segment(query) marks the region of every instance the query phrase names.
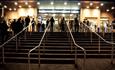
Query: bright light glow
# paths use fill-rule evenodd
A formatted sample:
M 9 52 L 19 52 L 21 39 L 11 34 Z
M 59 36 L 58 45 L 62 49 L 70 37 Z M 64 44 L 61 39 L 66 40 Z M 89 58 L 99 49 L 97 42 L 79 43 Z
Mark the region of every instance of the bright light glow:
M 25 5 L 28 5 L 28 2 L 25 2 Z
M 107 9 L 106 11 L 109 12 L 111 10 Z
M 6 4 L 5 6 L 4 4 L 4 8 L 7 8 Z
M 53 1 L 49 4 L 53 5 L 55 3 Z
M 30 8 L 31 8 L 31 5 L 27 6 Z
M 92 4 L 94 3 L 90 3 L 90 6 L 94 5 Z
M 63 17 L 65 17 L 65 14 L 62 14 Z
M 97 6 L 96 9 L 99 9 L 99 6 Z
M 9 8 L 10 11 L 13 9 Z
M 64 2 L 64 5 L 67 5 L 67 2 Z
M 57 14 L 53 14 L 53 17 L 57 16 L 55 15 Z
M 22 8 L 21 4 L 19 7 L 20 8 Z
M 78 5 L 81 5 L 81 3 L 78 3 Z
M 16 8 L 14 8 L 14 11 L 16 11 Z
M 73 16 L 73 14 L 70 14 L 70 16 Z
M 111 7 L 112 10 L 115 9 L 115 7 Z
M 37 5 L 40 5 L 40 2 L 37 2 Z
M 46 16 L 49 14 L 44 14 Z
M 15 3 L 13 4 L 17 6 L 19 4 L 17 2 L 13 2 Z
M 103 6 L 105 4 L 101 3 L 100 5 Z
M 89 6 L 85 7 L 88 8 L 89 8 Z

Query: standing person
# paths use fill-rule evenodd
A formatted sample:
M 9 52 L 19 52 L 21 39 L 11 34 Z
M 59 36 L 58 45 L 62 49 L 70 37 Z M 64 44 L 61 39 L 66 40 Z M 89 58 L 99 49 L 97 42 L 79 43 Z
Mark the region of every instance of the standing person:
M 39 20 L 37 26 L 37 31 L 40 32 L 41 22 Z
M 8 27 L 6 22 L 4 18 L 1 18 L 0 23 L 0 33 L 1 41 L 2 45 L 6 40 L 7 42 L 8 36 L 8 30 L 7 32 Z
M 61 24 L 60 22 L 61 28 L 61 32 L 65 31 L 65 20 L 64 16 L 61 20 Z
M 29 25 L 30 21 L 30 17 L 28 15 L 25 19 L 25 27 L 27 27 Z M 28 27 L 27 30 L 28 32 Z
M 79 22 L 77 17 L 75 17 L 74 20 L 74 27 L 75 33 L 77 31 L 78 33 L 79 29 Z
M 34 17 L 31 22 L 32 24 L 32 32 L 36 31 L 35 30 L 35 26 L 36 22 L 35 23 Z
M 90 27 L 90 23 L 88 19 L 86 19 L 86 23 L 88 27 Z M 89 30 L 91 29 L 87 28 L 87 32 L 91 31 Z
M 50 22 L 49 17 L 46 22 L 46 28 Z
M 53 32 L 53 30 L 54 22 L 55 22 L 53 17 L 52 16 L 50 20 L 51 26 L 50 27 L 50 31 Z
M 42 31 L 46 30 L 45 29 L 45 25 L 46 24 L 42 23 Z

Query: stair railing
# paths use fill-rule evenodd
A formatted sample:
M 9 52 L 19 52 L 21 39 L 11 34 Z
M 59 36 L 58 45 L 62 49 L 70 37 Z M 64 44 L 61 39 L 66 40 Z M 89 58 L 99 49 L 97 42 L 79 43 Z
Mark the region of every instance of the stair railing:
M 4 58 L 5 60 L 4 51 L 4 46 L 10 42 L 12 40 L 16 38 L 16 52 L 18 50 L 18 46 L 20 44 L 20 40 L 18 41 L 17 37 L 24 31 L 32 25 L 33 23 L 27 26 L 28 27 L 22 28 L 24 29 L 9 39 L 1 45 L 0 46 L 0 50 L 2 47 L 2 61 L 3 65 L 5 61 Z M 25 33 L 26 35 L 26 32 Z M 25 37 L 26 37 L 26 36 L 25 35 Z M 18 43 L 19 41 L 19 44 Z
M 113 41 L 113 30 L 111 33 L 111 38 L 112 42 L 106 40 L 96 32 L 95 31 L 91 31 L 93 30 L 87 25 L 83 23 L 81 24 L 83 24 L 92 32 L 98 36 L 99 38 L 99 45 L 98 49 L 100 53 L 100 47 L 101 49 L 100 44 L 100 39 L 102 39 L 105 43 L 113 45 L 112 46 L 111 59 L 111 64 L 113 64 L 113 61 L 114 57 L 113 59 L 114 53 L 114 47 L 115 43 Z M 91 34 L 92 34 L 92 33 L 91 32 Z
M 39 45 L 35 46 L 33 49 L 29 50 L 28 55 L 28 70 L 31 70 L 30 61 L 30 56 L 31 52 L 37 49 L 38 47 L 38 66 L 39 70 L 40 70 L 40 62 L 41 64 L 40 59 L 40 47 L 45 37 L 46 33 L 49 29 L 50 28 L 50 24 L 49 23 L 45 30 L 41 39 L 39 43 Z M 47 40 L 47 35 L 46 38 Z M 43 46 L 43 48 L 44 48 L 44 47 Z
M 77 44 L 76 43 L 72 33 L 69 27 L 69 24 L 66 23 L 67 28 L 68 30 L 73 43 L 75 46 L 74 45 L 75 49 L 75 65 L 77 61 L 77 48 L 80 48 L 84 53 L 84 55 L 83 66 L 82 70 L 85 70 L 85 66 L 86 58 L 86 50 L 82 47 Z M 70 47 L 72 48 L 72 46 Z M 72 50 L 73 49 L 71 49 L 71 50 Z

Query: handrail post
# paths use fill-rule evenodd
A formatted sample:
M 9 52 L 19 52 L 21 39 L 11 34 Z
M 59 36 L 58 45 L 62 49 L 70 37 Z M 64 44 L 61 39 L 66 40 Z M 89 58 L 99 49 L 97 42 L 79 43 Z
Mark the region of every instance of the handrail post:
M 31 68 L 30 63 L 30 51 L 28 54 L 28 70 L 32 70 L 29 68 Z
M 98 45 L 98 50 L 100 54 L 100 38 L 98 37 L 99 38 Z
M 40 47 L 38 47 L 38 66 L 39 70 L 40 70 L 40 63 L 41 65 L 40 60 Z
M 18 49 L 18 40 L 16 36 L 16 52 Z
M 4 47 L 2 47 L 2 59 L 3 65 L 5 62 L 5 58 Z
M 112 51 L 111 60 L 111 64 L 113 64 L 113 60 L 114 50 L 114 45 L 112 43 Z M 111 41 L 114 42 L 113 37 L 113 31 L 111 31 Z

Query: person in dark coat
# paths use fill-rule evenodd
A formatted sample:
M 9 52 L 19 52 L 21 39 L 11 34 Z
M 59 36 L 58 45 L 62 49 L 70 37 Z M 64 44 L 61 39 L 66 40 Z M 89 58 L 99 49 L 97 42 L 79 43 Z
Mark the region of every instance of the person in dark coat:
M 64 16 L 61 20 L 61 24 L 60 22 L 61 28 L 61 32 L 65 31 L 65 20 Z
M 30 21 L 30 17 L 28 15 L 25 19 L 25 27 L 27 27 L 29 25 Z M 28 32 L 28 27 L 27 30 Z
M 48 18 L 46 22 L 46 28 L 50 22 L 50 20 Z
M 34 17 L 31 22 L 32 24 L 32 32 L 34 32 L 35 28 L 36 21 L 35 23 Z
M 53 32 L 53 30 L 54 22 L 55 22 L 53 17 L 52 16 L 50 20 L 51 26 L 50 27 L 50 31 Z
M 7 32 L 8 26 L 4 18 L 1 18 L 0 23 L 0 33 L 1 41 L 2 45 L 6 40 L 7 42 L 8 36 L 8 30 Z
M 75 32 L 78 32 L 79 30 L 79 22 L 77 17 L 75 17 L 74 20 L 74 28 Z

